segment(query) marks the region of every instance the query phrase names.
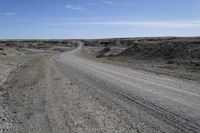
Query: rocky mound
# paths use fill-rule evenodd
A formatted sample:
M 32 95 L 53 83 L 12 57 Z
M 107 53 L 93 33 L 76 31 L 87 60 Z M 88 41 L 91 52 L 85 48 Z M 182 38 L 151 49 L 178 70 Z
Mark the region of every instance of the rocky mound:
M 97 53 L 96 58 L 100 58 L 110 56 L 110 53 L 107 53 L 111 51 L 111 49 L 107 47 L 104 48 Z
M 138 59 L 151 60 L 161 60 L 166 62 L 169 64 L 183 64 L 193 66 L 200 66 L 200 37 L 187 37 L 183 38 L 171 37 L 164 37 L 162 38 L 127 38 L 110 39 L 88 40 L 84 42 L 85 46 L 96 47 L 105 47 L 102 51 L 97 54 L 98 59 L 99 58 L 106 57 L 129 57 Z M 115 54 L 109 54 L 109 56 L 104 56 L 109 53 L 113 53 L 113 50 L 117 48 L 119 48 L 123 49 L 122 51 L 118 50 Z M 108 47 L 109 47 L 111 51 L 107 51 L 106 47 Z
M 147 44 L 143 43 L 135 43 L 131 45 L 132 46 L 128 48 L 123 51 L 116 56 L 120 57 L 131 57 L 139 59 L 152 60 L 162 60 L 169 64 L 181 64 L 189 66 L 200 67 L 200 41 L 198 42 L 186 42 L 182 41 L 184 42 L 166 42 L 158 43 L 160 42 Z
M 137 43 L 130 45 L 132 46 L 128 48 L 119 54 L 118 56 L 132 56 L 140 58 L 153 58 L 170 59 L 177 59 L 175 58 L 184 59 L 200 59 L 200 41 L 199 43 L 195 43 L 189 42 L 188 43 L 184 42 L 168 42 L 164 43 L 148 44 Z

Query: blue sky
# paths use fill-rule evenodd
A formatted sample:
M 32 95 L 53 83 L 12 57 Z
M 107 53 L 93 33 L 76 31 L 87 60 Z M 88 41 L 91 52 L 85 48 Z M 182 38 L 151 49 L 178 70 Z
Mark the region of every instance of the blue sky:
M 81 38 L 98 38 L 121 37 L 132 37 L 155 36 L 200 36 L 200 0 L 0 0 L 0 39 L 58 39 Z

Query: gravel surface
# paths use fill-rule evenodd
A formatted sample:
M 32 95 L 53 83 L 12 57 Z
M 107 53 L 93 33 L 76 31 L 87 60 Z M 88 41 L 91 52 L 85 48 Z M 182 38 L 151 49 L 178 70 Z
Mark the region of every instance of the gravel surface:
M 160 76 L 144 72 L 116 66 L 100 63 L 79 57 L 75 54 L 80 51 L 80 47 L 74 51 L 61 54 L 48 53 L 27 61 L 18 67 L 10 74 L 8 78 L 3 84 L 0 89 L 0 97 L 1 117 L 0 122 L 2 131 L 10 133 L 25 133 L 29 132 L 34 133 L 60 133 L 67 132 L 71 133 L 76 132 L 80 133 L 109 132 L 152 133 L 168 132 L 173 133 L 193 132 L 198 133 L 200 130 L 200 108 L 199 104 L 200 96 L 199 84 L 193 81 L 181 80 L 174 78 L 170 78 L 166 76 Z

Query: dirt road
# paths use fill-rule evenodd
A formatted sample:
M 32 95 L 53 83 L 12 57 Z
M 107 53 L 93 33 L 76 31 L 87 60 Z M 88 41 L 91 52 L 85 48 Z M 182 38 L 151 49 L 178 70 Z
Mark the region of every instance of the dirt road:
M 62 133 L 67 132 L 71 133 L 76 132 L 90 133 L 99 132 L 127 132 L 134 133 L 142 132 L 146 133 L 165 132 L 194 132 L 198 133 L 200 130 L 200 94 L 199 83 L 191 81 L 177 79 L 175 78 L 157 75 L 149 73 L 111 65 L 104 64 L 77 56 L 81 47 L 79 48 L 73 51 L 60 54 L 47 54 L 35 59 L 29 61 L 12 72 L 1 88 L 1 127 L 5 132 L 40 133 Z

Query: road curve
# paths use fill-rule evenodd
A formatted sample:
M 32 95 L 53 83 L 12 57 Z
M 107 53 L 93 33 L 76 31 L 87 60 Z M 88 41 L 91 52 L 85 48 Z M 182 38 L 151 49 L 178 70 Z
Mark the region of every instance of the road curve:
M 189 81 L 150 73 L 117 66 L 98 62 L 81 57 L 78 53 L 80 52 L 82 46 L 81 45 L 76 49 L 70 52 L 62 53 L 57 60 L 58 62 L 64 64 L 64 66 L 69 67 L 83 75 L 86 78 L 90 79 L 91 82 L 93 82 L 104 85 L 106 89 L 129 100 L 131 102 L 140 106 L 144 110 L 153 115 L 153 116 L 162 120 L 169 124 L 174 126 L 183 132 L 193 132 L 197 133 L 200 132 L 200 84 L 194 81 Z

